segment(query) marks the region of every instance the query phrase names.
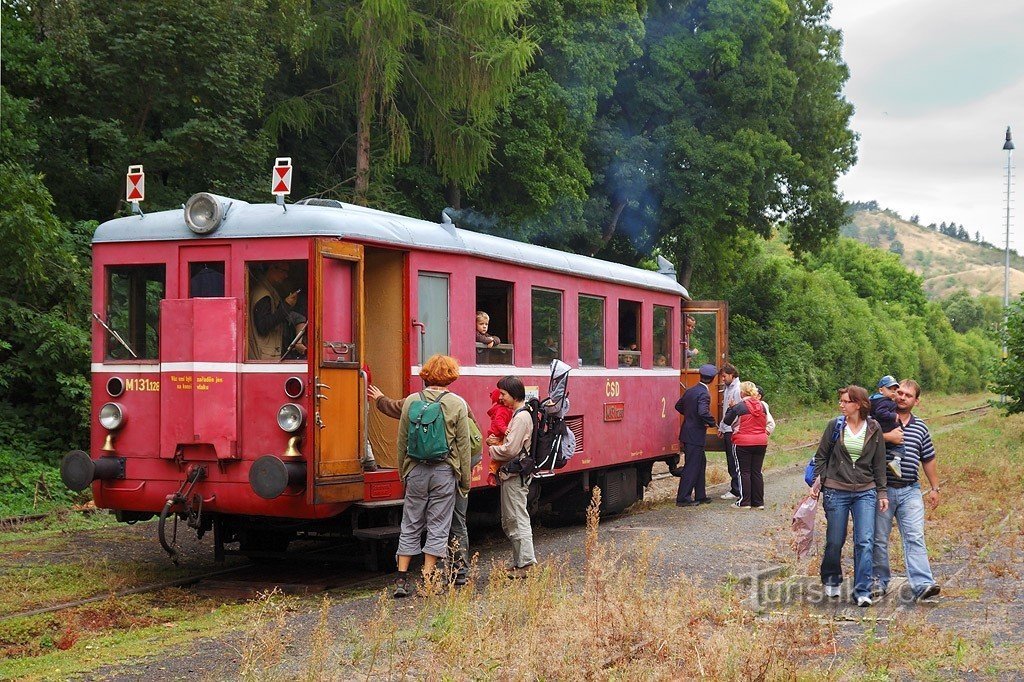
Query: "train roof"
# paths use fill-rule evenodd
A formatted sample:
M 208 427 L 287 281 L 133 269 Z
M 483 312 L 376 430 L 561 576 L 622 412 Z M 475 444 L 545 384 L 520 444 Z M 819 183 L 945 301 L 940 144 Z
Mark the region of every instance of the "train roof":
M 119 218 L 102 223 L 93 236 L 93 244 L 106 243 L 158 241 L 200 241 L 208 239 L 229 239 L 283 237 L 340 237 L 381 244 L 407 246 L 427 250 L 464 253 L 488 259 L 535 266 L 542 269 L 667 292 L 690 298 L 687 290 L 669 275 L 503 238 L 341 202 L 336 206 L 289 204 L 286 211 L 278 204 L 252 204 L 239 200 L 222 198 L 229 206 L 221 225 L 209 235 L 196 235 L 186 225 L 183 208 Z

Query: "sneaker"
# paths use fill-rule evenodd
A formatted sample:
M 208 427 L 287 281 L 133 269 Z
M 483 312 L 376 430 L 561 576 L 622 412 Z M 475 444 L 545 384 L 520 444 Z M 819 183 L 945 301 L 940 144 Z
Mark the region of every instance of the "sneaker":
M 738 496 L 729 491 L 720 496 L 720 499 L 727 500 L 733 499 L 737 499 Z
M 701 498 L 696 500 L 697 503 L 702 504 L 710 504 L 712 501 L 712 499 L 708 497 L 704 497 L 706 498 Z
M 681 502 L 676 502 L 676 507 L 692 507 L 701 505 L 699 501 L 690 500 L 686 500 Z
M 760 510 L 764 510 L 766 506 L 762 505 L 757 505 L 759 506 L 752 507 L 753 509 Z
M 941 590 L 940 586 L 936 584 L 931 584 L 925 588 L 916 598 L 917 601 L 921 601 L 927 599 L 938 596 L 940 594 Z
M 824 590 L 827 597 L 832 598 L 836 598 L 840 596 L 841 590 L 841 586 L 837 585 L 825 585 Z
M 396 580 L 392 597 L 396 599 L 410 596 L 411 592 L 411 588 L 409 580 L 407 577 L 401 577 Z
M 748 505 L 741 505 L 740 501 L 739 499 L 730 506 L 736 509 L 741 509 L 748 510 L 752 508 Z
M 901 461 L 901 457 L 895 457 L 886 463 L 888 467 L 890 472 L 894 477 L 898 479 L 902 479 Z
M 865 595 L 857 597 L 856 603 L 858 607 L 870 607 L 873 603 L 871 597 Z

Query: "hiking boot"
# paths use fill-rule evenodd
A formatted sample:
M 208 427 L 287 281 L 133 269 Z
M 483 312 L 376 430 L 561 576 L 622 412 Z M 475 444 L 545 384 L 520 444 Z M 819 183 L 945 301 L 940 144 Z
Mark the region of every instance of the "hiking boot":
M 925 588 L 916 598 L 917 601 L 921 601 L 940 595 L 941 589 L 939 585 L 933 583 Z
M 468 581 L 468 576 L 467 572 L 464 571 L 456 573 L 453 582 L 455 586 L 460 587 L 466 585 Z
M 409 579 L 406 577 L 399 577 L 395 582 L 393 594 L 393 598 L 398 599 L 410 596 L 412 592 L 412 588 Z
M 832 598 L 836 598 L 840 596 L 841 592 L 841 586 L 837 585 L 825 585 L 824 590 L 827 597 Z
M 856 603 L 858 607 L 870 607 L 873 603 L 871 597 L 865 595 L 857 597 Z

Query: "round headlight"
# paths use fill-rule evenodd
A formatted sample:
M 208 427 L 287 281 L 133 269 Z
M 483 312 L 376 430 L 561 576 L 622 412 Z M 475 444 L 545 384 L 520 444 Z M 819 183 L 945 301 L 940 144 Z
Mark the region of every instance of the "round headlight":
M 116 398 L 123 394 L 125 387 L 124 381 L 118 377 L 110 377 L 106 384 L 106 389 L 110 397 Z
M 280 408 L 277 417 L 277 422 L 280 428 L 286 432 L 293 433 L 301 428 L 305 419 L 305 413 L 303 409 L 300 405 L 293 403 L 287 403 Z
M 184 219 L 190 230 L 197 234 L 207 234 L 217 229 L 224 217 L 224 207 L 219 198 L 212 194 L 204 192 L 200 192 L 190 197 L 184 208 Z
M 302 396 L 304 389 L 304 382 L 300 377 L 294 376 L 287 379 L 284 386 L 284 390 L 288 398 L 296 399 Z
M 125 420 L 125 414 L 123 408 L 118 404 L 114 402 L 108 402 L 101 407 L 98 414 L 98 421 L 100 425 L 109 430 L 115 430 L 122 426 Z

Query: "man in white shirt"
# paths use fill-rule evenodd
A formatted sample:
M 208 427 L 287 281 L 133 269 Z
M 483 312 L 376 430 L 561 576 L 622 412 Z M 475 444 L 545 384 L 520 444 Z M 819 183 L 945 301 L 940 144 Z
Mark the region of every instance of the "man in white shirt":
M 728 470 L 730 477 L 730 490 L 721 496 L 721 499 L 741 499 L 741 485 L 738 461 L 732 441 L 732 435 L 733 427 L 720 422 L 718 426 L 719 435 L 723 437 Z M 738 371 L 733 365 L 727 363 L 722 365 L 719 374 L 724 387 L 722 413 L 741 401 Z

